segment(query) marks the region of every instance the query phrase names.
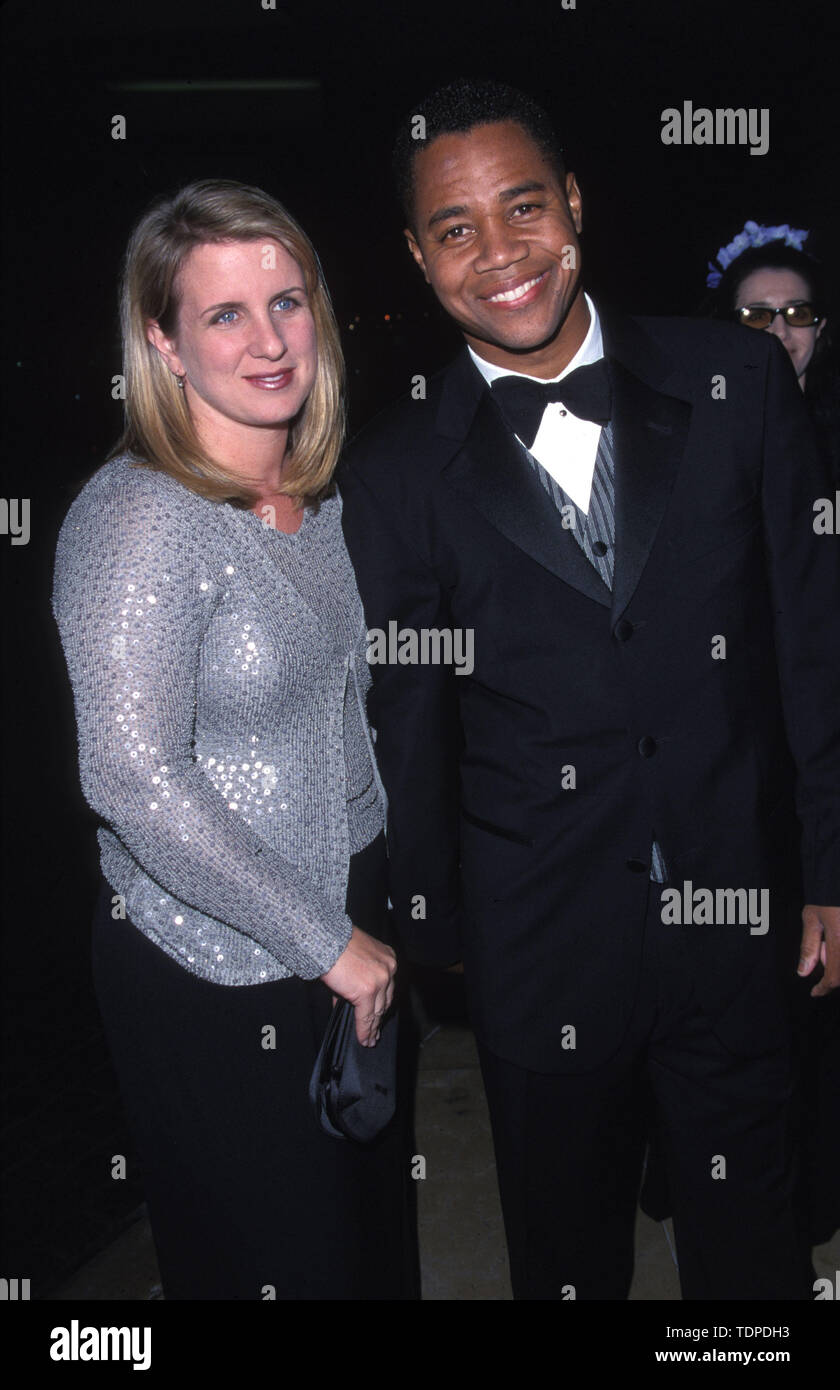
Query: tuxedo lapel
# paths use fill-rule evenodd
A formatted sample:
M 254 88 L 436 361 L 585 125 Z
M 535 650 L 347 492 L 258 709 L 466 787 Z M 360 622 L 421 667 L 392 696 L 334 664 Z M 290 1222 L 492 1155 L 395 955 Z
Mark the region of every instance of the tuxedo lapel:
M 627 606 L 637 586 L 661 523 L 686 442 L 691 406 L 685 401 L 656 390 L 614 358 L 609 363 L 613 392 L 613 427 L 615 458 L 615 527 L 616 549 L 612 602 L 613 619 L 617 619 Z
M 636 588 L 658 532 L 685 447 L 691 413 L 687 392 L 670 363 L 636 319 L 608 312 L 601 315 L 605 351 L 613 390 L 613 431 L 615 462 L 615 566 L 612 595 L 561 519 L 554 504 L 509 429 L 465 349 L 448 371 L 438 412 L 438 430 L 460 444 L 442 476 L 501 533 L 550 572 L 600 604 L 611 608 L 614 621 L 626 608 Z
M 554 575 L 603 606 L 610 606 L 610 592 L 567 528 L 563 526 L 560 514 L 508 427 L 475 368 L 459 359 L 453 366 L 442 402 L 439 422 L 442 432 L 461 435 L 461 446 L 444 469 L 443 477 L 457 492 L 474 506 L 496 530 Z M 475 381 L 464 373 L 465 364 Z

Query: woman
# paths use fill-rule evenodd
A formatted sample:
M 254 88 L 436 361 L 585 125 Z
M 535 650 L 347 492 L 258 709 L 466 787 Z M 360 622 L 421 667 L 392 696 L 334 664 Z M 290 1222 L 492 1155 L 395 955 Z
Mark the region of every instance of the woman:
M 140 1157 L 166 1298 L 224 1299 L 414 1297 L 413 1259 L 406 1203 L 409 1163 L 397 1125 L 364 1149 L 321 1132 L 307 1100 L 309 1078 L 335 995 L 352 1001 L 359 1042 L 374 1047 L 394 992 L 395 957 L 387 943 L 382 793 L 365 718 L 365 627 L 331 482 L 342 439 L 342 361 L 335 322 L 314 249 L 285 209 L 258 189 L 226 181 L 202 181 L 151 207 L 136 226 L 127 251 L 121 307 L 127 393 L 125 434 L 107 463 L 84 487 L 64 521 L 57 552 L 54 606 L 75 694 L 83 791 L 105 823 L 99 834 L 104 886 L 94 930 L 94 974 L 98 998 Z
M 830 326 L 826 314 L 828 296 L 824 271 L 820 263 L 804 249 L 809 232 L 784 225 L 769 228 L 749 221 L 731 243 L 718 251 L 718 267 L 710 263 L 707 284 L 714 292 L 707 307 L 714 317 L 731 318 L 745 326 L 774 333 L 788 352 L 819 438 L 821 448 L 835 475 L 840 479 L 840 388 L 832 351 Z

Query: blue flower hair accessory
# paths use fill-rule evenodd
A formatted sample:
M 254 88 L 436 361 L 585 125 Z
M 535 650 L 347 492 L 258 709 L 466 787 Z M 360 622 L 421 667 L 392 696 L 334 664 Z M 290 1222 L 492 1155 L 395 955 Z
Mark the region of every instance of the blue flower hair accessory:
M 795 229 L 786 224 L 773 227 L 759 225 L 751 220 L 746 222 L 742 231 L 725 247 L 719 249 L 717 255 L 718 266 L 708 262 L 709 273 L 706 278 L 706 285 L 711 288 L 717 288 L 722 278 L 722 272 L 748 248 L 761 246 L 776 240 L 783 240 L 785 244 L 801 251 L 810 231 L 806 229 Z

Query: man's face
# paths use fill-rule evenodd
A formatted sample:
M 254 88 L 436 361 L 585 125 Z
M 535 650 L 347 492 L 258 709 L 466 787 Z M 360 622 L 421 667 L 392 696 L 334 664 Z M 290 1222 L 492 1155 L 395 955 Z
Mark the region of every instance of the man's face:
M 409 248 L 444 309 L 454 319 L 475 351 L 495 365 L 547 377 L 561 371 L 585 337 L 589 314 L 581 290 L 579 234 L 581 227 L 581 201 L 574 175 L 566 175 L 565 188 L 533 139 L 515 122 L 479 125 L 468 132 L 441 135 L 415 156 L 414 232 L 406 230 Z

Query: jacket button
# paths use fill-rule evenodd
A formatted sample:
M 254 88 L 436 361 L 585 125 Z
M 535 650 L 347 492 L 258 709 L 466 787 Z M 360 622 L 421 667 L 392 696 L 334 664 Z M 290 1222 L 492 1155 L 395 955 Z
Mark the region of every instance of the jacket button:
M 625 619 L 620 619 L 614 630 L 617 640 L 623 643 L 629 640 L 633 633 L 634 627 L 632 623 Z
M 653 756 L 657 747 L 656 741 L 650 736 L 645 736 L 638 742 L 638 750 L 640 755 L 645 758 L 649 758 Z
M 635 873 L 641 873 L 648 872 L 648 866 L 644 861 L 630 857 L 626 862 L 627 869 Z
M 605 542 L 598 540 L 593 543 L 592 548 L 595 555 L 602 558 L 607 553 L 608 547 Z

